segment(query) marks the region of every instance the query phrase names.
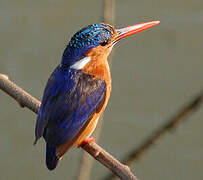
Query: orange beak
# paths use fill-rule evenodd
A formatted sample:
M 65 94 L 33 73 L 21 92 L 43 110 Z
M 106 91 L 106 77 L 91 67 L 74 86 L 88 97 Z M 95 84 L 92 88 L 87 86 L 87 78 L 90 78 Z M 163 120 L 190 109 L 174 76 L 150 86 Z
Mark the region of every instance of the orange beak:
M 114 42 L 115 43 L 121 39 L 126 38 L 124 37 L 130 36 L 137 33 L 152 27 L 159 24 L 161 22 L 159 21 L 150 21 L 152 22 L 147 22 L 134 25 L 130 26 L 120 29 L 116 29 L 117 33 L 118 31 L 118 36 L 116 38 Z

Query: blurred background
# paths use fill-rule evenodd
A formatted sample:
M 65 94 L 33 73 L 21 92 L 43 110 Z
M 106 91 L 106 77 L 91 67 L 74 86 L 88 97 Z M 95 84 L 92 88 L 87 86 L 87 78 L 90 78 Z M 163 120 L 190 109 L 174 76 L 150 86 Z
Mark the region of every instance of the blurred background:
M 119 28 L 145 21 L 160 20 L 160 25 L 119 42 L 114 49 L 111 72 L 112 72 L 113 86 L 111 98 L 104 115 L 104 122 L 98 144 L 118 159 L 123 159 L 127 153 L 136 148 L 147 137 L 203 89 L 203 40 L 202 36 L 203 26 L 203 0 L 165 1 L 160 0 L 148 1 L 116 0 L 114 11 L 114 26 Z M 71 36 L 83 26 L 94 23 L 100 23 L 103 19 L 104 1 L 88 1 L 77 0 L 73 1 L 55 0 L 36 1 L 20 0 L 16 1 L 10 0 L 0 0 L 0 72 L 8 75 L 11 80 L 40 100 L 48 78 L 53 70 L 60 62 L 63 51 Z M 45 165 L 45 145 L 44 140 L 40 140 L 37 146 L 33 146 L 36 114 L 26 108 L 22 109 L 16 102 L 2 91 L 0 91 L 0 156 L 1 160 L 0 167 L 0 179 L 40 180 L 45 179 L 53 180 L 58 179 L 76 179 L 81 163 L 82 149 L 74 149 L 65 155 L 56 170 L 52 172 L 48 171 Z M 203 107 L 176 129 L 165 136 L 159 141 L 133 166 L 132 171 L 140 180 L 149 179 L 163 180 L 203 179 L 203 138 Z M 95 161 L 91 174 L 90 179 L 103 179 L 110 171 Z

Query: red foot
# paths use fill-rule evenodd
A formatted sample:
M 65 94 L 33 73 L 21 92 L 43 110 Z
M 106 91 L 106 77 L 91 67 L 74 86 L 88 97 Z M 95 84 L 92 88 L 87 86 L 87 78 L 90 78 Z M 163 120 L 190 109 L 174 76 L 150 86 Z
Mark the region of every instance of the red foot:
M 91 136 L 87 138 L 88 139 L 83 140 L 81 144 L 78 145 L 78 147 L 80 147 L 88 143 L 89 144 L 91 142 L 95 142 L 95 139 Z

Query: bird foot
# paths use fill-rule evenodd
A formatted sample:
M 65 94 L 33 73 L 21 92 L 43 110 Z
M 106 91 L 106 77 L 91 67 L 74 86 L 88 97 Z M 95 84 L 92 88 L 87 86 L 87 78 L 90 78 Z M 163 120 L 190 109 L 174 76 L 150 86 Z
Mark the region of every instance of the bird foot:
M 91 136 L 89 137 L 81 142 L 82 143 L 78 145 L 78 148 L 84 146 L 85 144 L 89 144 L 91 142 L 95 142 L 95 141 L 94 137 Z

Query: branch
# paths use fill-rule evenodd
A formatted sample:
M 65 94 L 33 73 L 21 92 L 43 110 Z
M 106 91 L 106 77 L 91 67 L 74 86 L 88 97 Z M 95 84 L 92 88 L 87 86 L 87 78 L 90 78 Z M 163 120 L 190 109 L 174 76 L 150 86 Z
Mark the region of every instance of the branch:
M 164 135 L 168 132 L 173 130 L 182 122 L 188 119 L 187 118 L 187 117 L 198 110 L 200 106 L 203 102 L 203 92 L 202 92 L 184 107 L 180 110 L 179 110 L 177 114 L 164 123 L 161 127 L 152 133 L 150 137 L 145 140 L 136 150 L 136 151 L 130 153 L 122 162 L 126 163 L 126 164 L 130 165 L 143 155 L 144 152 L 146 151 L 153 145 Z
M 115 0 L 104 0 L 104 11 L 103 18 L 103 22 L 106 23 L 113 25 L 115 21 Z
M 0 74 L 0 89 L 1 89 L 8 94 L 18 102 L 21 107 L 26 107 L 37 114 L 41 103 L 36 99 L 33 97 L 28 93 L 19 87 L 14 83 L 9 80 L 8 76 L 4 74 Z
M 113 157 L 98 145 L 97 144 L 92 142 L 81 147 L 86 151 L 98 161 L 105 166 L 110 170 L 117 176 L 121 178 L 123 180 L 138 180 L 133 174 L 130 170 L 131 169 L 127 166 L 121 163 Z M 40 105 L 40 101 L 33 97 L 25 91 L 16 85 L 16 84 L 9 80 L 8 76 L 3 74 L 0 74 L 0 89 L 1 89 L 12 97 L 19 103 L 21 107 L 26 107 L 36 113 L 38 113 Z
M 167 121 L 159 128 L 152 133 L 140 146 L 133 151 L 128 154 L 121 162 L 122 162 L 130 167 L 139 159 L 162 137 L 168 132 L 173 130 L 182 122 L 188 119 L 187 118 L 187 117 L 198 110 L 203 102 L 203 90 L 200 94 L 195 97 L 187 104 L 181 109 L 172 117 Z M 110 180 L 114 179 L 115 176 L 111 174 L 110 174 L 104 179 L 106 180 Z

